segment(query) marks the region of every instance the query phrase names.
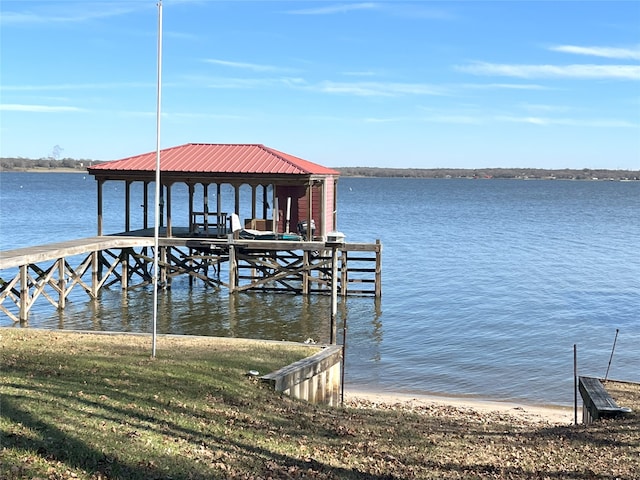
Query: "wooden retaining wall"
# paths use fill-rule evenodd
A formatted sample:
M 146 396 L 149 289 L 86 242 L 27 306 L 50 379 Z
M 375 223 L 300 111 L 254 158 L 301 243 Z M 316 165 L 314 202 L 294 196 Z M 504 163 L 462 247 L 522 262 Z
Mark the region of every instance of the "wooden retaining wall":
M 262 376 L 261 380 L 270 384 L 276 391 L 292 397 L 314 403 L 324 404 L 337 407 L 340 403 L 341 382 L 342 346 L 338 345 L 326 346 L 322 351 L 269 374 Z

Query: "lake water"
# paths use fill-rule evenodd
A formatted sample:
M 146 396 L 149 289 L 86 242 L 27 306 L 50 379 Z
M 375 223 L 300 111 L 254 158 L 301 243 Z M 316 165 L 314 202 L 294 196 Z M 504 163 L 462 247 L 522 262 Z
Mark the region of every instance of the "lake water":
M 414 393 L 431 393 L 528 402 L 570 405 L 573 400 L 573 344 L 577 345 L 580 374 L 605 376 L 617 328 L 619 334 L 608 377 L 640 382 L 640 182 L 592 182 L 448 179 L 340 178 L 338 196 L 339 228 L 350 242 L 383 242 L 383 296 L 379 302 L 371 298 L 340 299 L 338 320 L 347 324 L 346 384 L 349 388 Z M 330 297 L 259 294 L 230 295 L 180 280 L 159 296 L 159 333 L 232 336 L 301 341 L 310 337 L 318 341 L 327 341 L 330 310 Z M 0 173 L 0 250 L 96 235 L 96 185 L 92 176 L 80 174 Z M 151 330 L 151 289 L 123 293 L 117 288 L 103 291 L 99 303 L 91 302 L 79 291 L 64 312 L 58 312 L 41 297 L 30 314 L 30 327 L 145 332 Z M 123 184 L 107 183 L 105 232 L 123 231 L 122 206 Z M 14 324 L 0 312 L 0 327 Z M 174 202 L 179 202 L 180 192 L 174 193 Z

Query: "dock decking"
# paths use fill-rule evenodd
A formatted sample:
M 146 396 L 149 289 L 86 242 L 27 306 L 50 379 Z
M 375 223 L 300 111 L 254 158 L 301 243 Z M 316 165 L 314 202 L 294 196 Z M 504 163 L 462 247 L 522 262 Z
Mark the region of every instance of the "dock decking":
M 1 251 L 0 252 L 0 271 L 28 264 L 33 264 L 91 252 L 119 248 L 127 248 L 147 246 L 153 246 L 154 242 L 153 238 L 141 237 L 115 236 L 97 236 L 92 237 L 61 242 L 37 246 Z

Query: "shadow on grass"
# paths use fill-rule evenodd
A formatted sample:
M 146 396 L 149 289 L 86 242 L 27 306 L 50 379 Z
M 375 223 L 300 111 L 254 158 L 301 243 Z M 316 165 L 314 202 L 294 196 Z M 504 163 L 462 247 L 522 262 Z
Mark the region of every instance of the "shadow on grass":
M 311 478 L 366 480 L 388 480 L 395 477 L 388 474 L 375 475 L 351 469 L 332 466 L 312 458 L 302 459 L 274 452 L 268 449 L 242 442 L 189 429 L 167 422 L 163 427 L 157 426 L 159 432 L 179 436 L 196 444 L 233 451 L 236 456 L 252 459 L 253 468 L 243 470 L 242 465 L 234 466 L 212 468 L 205 472 L 196 472 L 190 468 L 189 461 L 177 460 L 178 465 L 169 472 L 164 473 L 157 470 L 153 456 L 149 456 L 149 461 L 144 464 L 132 464 L 93 448 L 55 425 L 34 417 L 31 413 L 20 408 L 19 403 L 24 399 L 19 396 L 3 396 L 1 406 L 2 415 L 9 421 L 22 426 L 30 435 L 2 432 L 3 447 L 22 451 L 28 464 L 28 454 L 50 462 L 61 462 L 68 468 L 83 470 L 94 478 L 112 478 L 132 480 L 142 480 L 168 478 L 176 479 L 213 478 L 249 478 L 248 474 L 263 475 L 267 478 L 297 478 L 308 477 L 311 472 Z M 113 412 L 116 416 L 129 413 L 113 407 Z M 158 420 L 149 416 L 145 421 Z
M 22 450 L 25 454 L 30 453 L 49 461 L 60 461 L 69 467 L 76 468 L 102 474 L 107 477 L 130 478 L 148 478 L 150 472 L 146 469 L 139 466 L 129 465 L 88 446 L 82 441 L 69 435 L 59 428 L 40 419 L 35 418 L 28 412 L 19 407 L 20 397 L 10 398 L 6 395 L 1 398 L 1 409 L 3 417 L 14 423 L 19 424 L 35 434 L 29 437 L 21 434 L 2 432 L 4 438 L 2 443 L 4 448 L 12 448 Z

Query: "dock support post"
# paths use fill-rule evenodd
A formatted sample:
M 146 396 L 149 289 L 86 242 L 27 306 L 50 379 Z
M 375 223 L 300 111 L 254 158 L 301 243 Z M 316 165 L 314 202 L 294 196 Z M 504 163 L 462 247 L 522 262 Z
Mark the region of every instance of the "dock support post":
M 233 294 L 236 290 L 238 285 L 237 284 L 237 264 L 236 251 L 234 245 L 229 245 L 229 294 Z
M 310 276 L 309 272 L 310 256 L 310 251 L 304 250 L 302 254 L 303 256 L 303 260 L 302 283 L 302 294 L 305 295 L 309 294 L 310 288 Z
M 254 219 L 256 218 L 256 213 L 257 193 L 257 186 L 255 185 L 251 185 L 251 192 L 252 196 L 251 205 L 251 218 Z
M 191 272 L 195 271 L 194 267 L 196 263 L 194 259 L 193 258 L 194 251 L 192 248 L 188 248 L 188 259 L 187 263 Z M 189 288 L 192 288 L 194 284 L 194 276 L 191 274 L 189 274 L 188 277 Z M 207 274 L 206 269 L 204 273 L 205 275 Z M 190 213 L 190 217 L 191 219 L 191 215 Z
M 99 236 L 103 235 L 103 185 L 104 181 L 99 180 L 97 186 L 97 235 Z
M 58 310 L 63 310 L 66 305 L 66 291 L 65 268 L 65 258 L 61 258 L 57 260 L 58 264 L 58 287 L 59 291 Z
M 131 187 L 132 181 L 128 180 L 125 183 L 125 231 L 129 233 L 131 225 L 130 219 L 131 215 L 130 209 L 131 207 Z
M 381 242 L 377 238 L 376 243 L 377 248 L 376 249 L 375 286 L 375 297 L 379 298 L 381 297 L 382 289 L 381 280 L 382 282 L 382 272 L 381 259 L 382 247 Z
M 20 309 L 19 316 L 20 322 L 27 322 L 28 318 L 29 300 L 28 268 L 28 265 L 20 265 Z
M 92 261 L 91 259 L 92 265 L 92 286 L 90 294 L 93 300 L 97 299 L 98 289 L 99 289 L 100 275 L 99 269 L 101 268 L 98 255 L 99 251 L 95 251 L 91 253 Z
M 127 249 L 122 249 L 120 257 L 121 271 L 121 289 L 124 291 L 128 289 L 129 271 L 129 255 Z
M 341 289 L 340 295 L 343 297 L 347 295 L 348 289 L 347 290 L 348 282 L 348 259 L 347 261 L 348 255 L 346 250 L 342 250 L 341 255 Z
M 166 185 L 166 237 L 169 238 L 173 236 L 172 229 L 172 188 L 173 184 L 170 183 Z
M 143 184 L 143 221 L 143 228 L 146 229 L 148 228 L 149 206 L 149 194 L 148 190 L 149 182 L 145 181 Z
M 168 277 L 167 272 L 168 274 L 167 253 L 167 247 L 159 247 L 160 261 L 159 271 L 160 275 L 160 288 L 165 290 L 169 287 L 168 283 Z

